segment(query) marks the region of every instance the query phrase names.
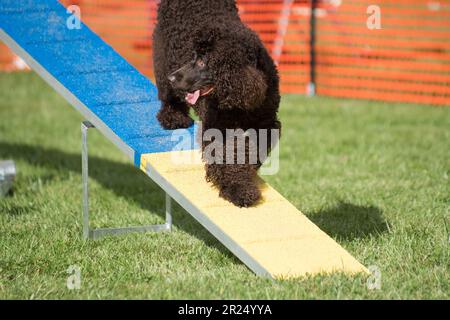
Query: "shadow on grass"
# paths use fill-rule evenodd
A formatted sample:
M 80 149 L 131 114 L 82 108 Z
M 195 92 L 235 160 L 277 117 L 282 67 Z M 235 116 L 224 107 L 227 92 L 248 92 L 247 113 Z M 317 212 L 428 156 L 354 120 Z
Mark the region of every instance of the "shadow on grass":
M 308 217 L 326 233 L 334 238 L 345 240 L 362 239 L 372 235 L 377 236 L 388 231 L 390 226 L 383 216 L 382 210 L 374 206 L 360 206 L 344 202 L 339 202 L 336 206 L 308 214 Z
M 153 212 L 165 219 L 165 194 L 160 188 L 132 165 L 113 161 L 93 156 L 89 156 L 89 173 L 90 179 L 94 179 L 104 187 L 112 191 L 118 196 L 137 203 L 142 209 Z M 2 156 L 16 160 L 23 160 L 34 166 L 43 167 L 52 170 L 65 171 L 71 171 L 81 175 L 81 154 L 75 154 L 67 153 L 57 149 L 46 148 L 22 144 L 13 144 L 0 142 L 0 152 Z M 219 250 L 223 254 L 233 259 L 235 263 L 239 263 L 237 259 L 219 242 L 191 217 L 185 214 L 184 210 L 178 207 L 174 211 L 174 225 L 184 231 L 203 241 L 207 245 Z M 24 213 L 27 208 L 13 208 L 7 213 L 14 217 Z
M 32 206 L 14 206 L 16 207 L 12 207 L 4 209 L 4 213 L 12 217 L 16 217 L 28 214 L 33 211 L 37 209 L 36 208 Z M 11 196 L 13 194 L 9 193 L 11 194 L 7 196 Z

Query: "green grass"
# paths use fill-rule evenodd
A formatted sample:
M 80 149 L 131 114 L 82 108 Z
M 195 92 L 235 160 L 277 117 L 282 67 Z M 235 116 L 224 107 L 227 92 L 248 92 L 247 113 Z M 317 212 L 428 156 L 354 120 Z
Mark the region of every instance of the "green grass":
M 140 298 L 161 299 L 184 298 L 295 299 L 314 298 L 337 299 L 420 299 L 449 298 L 450 288 L 450 108 L 395 104 L 326 98 L 284 97 L 280 114 L 284 125 L 281 150 L 281 172 L 266 179 L 309 217 L 364 264 L 378 266 L 382 274 L 382 290 L 368 290 L 365 277 L 327 276 L 285 281 L 272 281 L 256 277 L 180 207 L 175 207 L 173 233 L 133 235 L 85 243 L 81 237 L 80 115 L 34 74 L 0 74 L 0 158 L 16 160 L 19 172 L 13 194 L 0 201 L 0 299 L 85 298 Z M 113 226 L 163 222 L 164 194 L 158 187 L 132 166 L 116 148 L 98 133 L 92 133 L 91 141 L 92 213 L 95 226 Z M 72 264 L 81 267 L 82 285 L 79 291 L 71 291 L 66 288 L 67 270 Z

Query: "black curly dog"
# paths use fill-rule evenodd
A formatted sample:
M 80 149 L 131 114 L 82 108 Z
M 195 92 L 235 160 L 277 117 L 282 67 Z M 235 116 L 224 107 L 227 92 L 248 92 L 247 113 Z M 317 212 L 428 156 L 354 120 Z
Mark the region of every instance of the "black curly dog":
M 190 106 L 194 109 L 202 122 L 202 133 L 209 129 L 220 129 L 225 136 L 226 129 L 241 129 L 245 131 L 249 129 L 282 129 L 277 117 L 280 100 L 278 71 L 272 59 L 256 34 L 241 22 L 235 0 L 161 0 L 158 10 L 158 22 L 153 36 L 154 52 L 154 68 L 159 95 L 162 106 L 157 118 L 165 129 L 189 128 L 194 122 L 189 115 Z M 256 164 L 248 161 L 243 164 L 206 163 L 206 179 L 216 185 L 220 191 L 220 196 L 241 207 L 248 207 L 257 203 L 261 196 L 257 180 L 257 171 L 265 159 L 260 158 Z M 202 146 L 204 151 L 211 141 L 203 141 Z M 271 141 L 267 142 L 267 153 L 270 153 Z M 223 158 L 230 150 L 223 148 Z M 247 146 L 246 154 L 250 153 Z

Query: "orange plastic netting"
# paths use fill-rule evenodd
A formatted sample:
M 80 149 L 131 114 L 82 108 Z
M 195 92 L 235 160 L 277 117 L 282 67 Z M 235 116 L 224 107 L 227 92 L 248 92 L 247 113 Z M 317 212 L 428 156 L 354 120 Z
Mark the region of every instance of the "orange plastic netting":
M 376 0 L 381 10 L 381 29 L 370 30 L 367 25 L 368 16 L 367 9 L 374 2 L 370 0 L 324 0 L 316 2 L 315 55 L 315 76 L 317 94 L 351 98 L 359 98 L 443 105 L 450 105 L 450 0 Z M 257 31 L 279 66 L 282 82 L 282 92 L 305 94 L 311 78 L 311 52 L 310 48 L 311 20 L 311 0 L 237 0 L 243 21 Z M 65 4 L 75 4 L 81 7 L 82 19 L 86 23 L 131 63 L 147 76 L 152 77 L 152 49 L 151 36 L 156 17 L 157 0 L 60 0 Z M 0 70 L 10 70 L 21 68 L 20 60 L 16 60 L 4 45 L 0 45 Z

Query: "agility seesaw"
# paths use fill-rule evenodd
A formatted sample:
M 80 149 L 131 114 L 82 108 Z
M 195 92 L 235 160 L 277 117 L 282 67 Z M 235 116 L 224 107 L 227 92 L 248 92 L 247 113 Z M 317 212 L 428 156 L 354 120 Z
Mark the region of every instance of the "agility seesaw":
M 160 106 L 155 86 L 120 56 L 85 25 L 81 23 L 80 28 L 71 28 L 67 25 L 70 14 L 57 0 L 1 0 L 0 5 L 0 38 L 63 97 L 82 114 L 86 121 L 82 123 L 83 155 L 83 233 L 85 238 L 98 238 L 105 235 L 125 233 L 135 231 L 169 231 L 172 225 L 171 208 L 172 199 L 178 203 L 245 264 L 258 275 L 276 278 L 289 278 L 322 273 L 342 272 L 353 274 L 368 270 L 270 186 L 262 181 L 263 202 L 253 208 L 241 209 L 220 198 L 217 191 L 204 180 L 204 167 L 199 162 L 178 164 L 173 161 L 173 152 L 197 158 L 199 152 L 195 146 L 195 127 L 180 133 L 178 138 L 192 141 L 190 150 L 173 151 L 179 140 L 174 138 L 174 132 L 162 129 L 156 119 L 156 114 Z M 87 130 L 95 127 L 110 140 L 156 183 L 166 192 L 166 223 L 161 225 L 110 229 L 90 230 L 89 225 Z

